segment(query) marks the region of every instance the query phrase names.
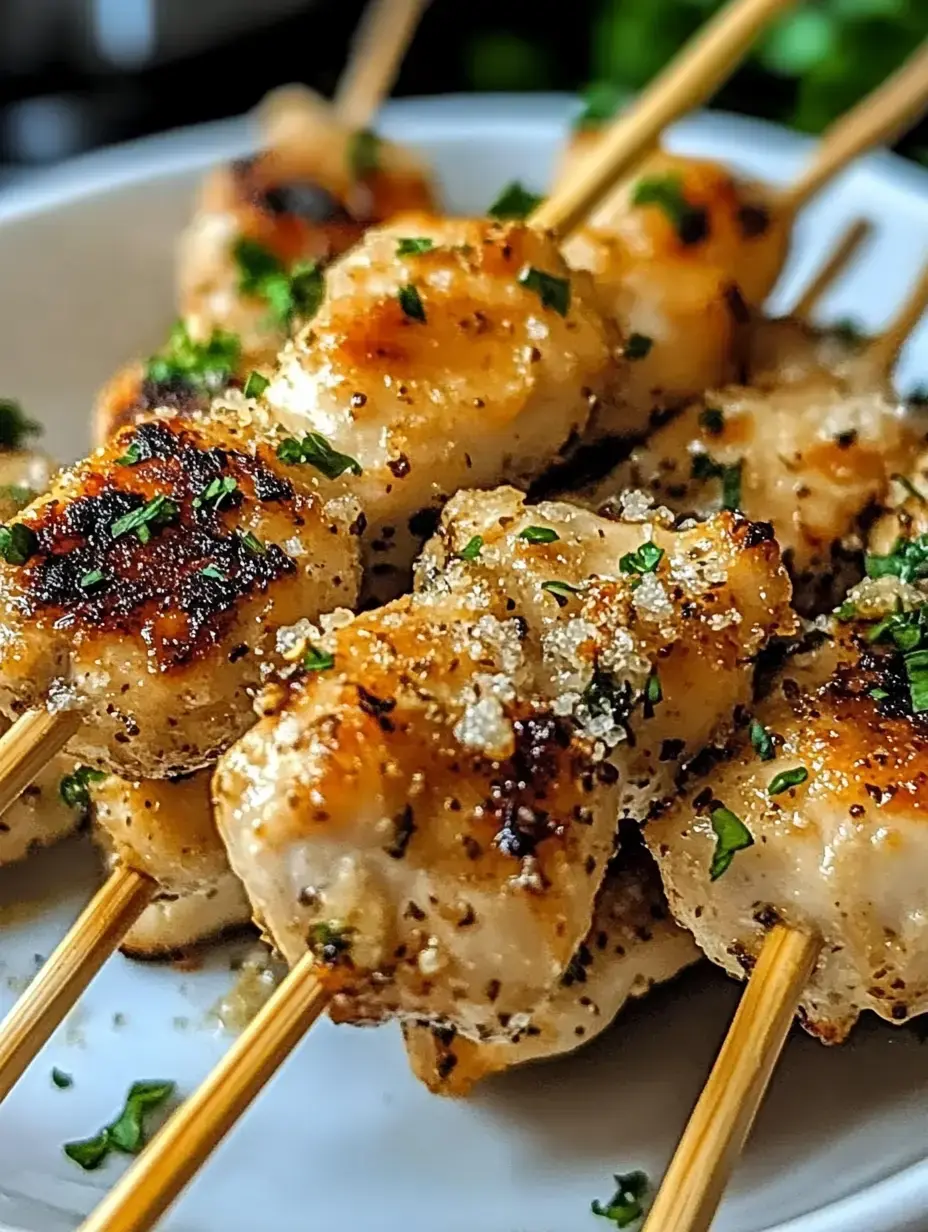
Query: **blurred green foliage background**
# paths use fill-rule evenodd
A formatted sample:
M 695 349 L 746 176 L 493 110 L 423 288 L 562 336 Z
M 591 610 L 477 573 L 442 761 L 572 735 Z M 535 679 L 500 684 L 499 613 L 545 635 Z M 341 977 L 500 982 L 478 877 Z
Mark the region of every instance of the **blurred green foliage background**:
M 574 90 L 595 82 L 608 82 L 622 90 L 634 91 L 649 81 L 675 51 L 720 4 L 722 0 L 568 0 L 544 3 L 475 3 L 460 4 L 474 24 L 455 45 L 463 87 L 478 90 Z M 815 133 L 886 77 L 928 34 L 928 0 L 807 0 L 782 18 L 761 41 L 744 67 L 722 90 L 712 105 L 763 117 Z M 928 163 L 928 126 L 924 121 L 900 143 L 901 151 Z M 439 12 L 448 0 L 433 5 L 427 25 L 437 32 Z M 450 24 L 457 25 L 463 15 L 459 12 Z

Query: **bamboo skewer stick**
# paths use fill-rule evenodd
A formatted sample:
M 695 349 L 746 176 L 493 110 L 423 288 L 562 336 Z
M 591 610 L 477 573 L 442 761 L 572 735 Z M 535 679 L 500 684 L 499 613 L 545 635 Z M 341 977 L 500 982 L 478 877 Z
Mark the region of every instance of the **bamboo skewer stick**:
M 684 1132 L 644 1226 L 643 1232 L 704 1232 L 709 1228 L 732 1170 L 757 1114 L 794 1016 L 800 996 L 811 973 L 820 948 L 818 939 L 780 925 L 771 929 L 723 1045 Z
M 144 1232 L 165 1212 L 327 1006 L 331 992 L 317 970 L 312 953 L 305 954 L 194 1095 L 176 1113 L 81 1227 L 82 1232 Z
M 707 1232 L 738 1157 L 750 1131 L 786 1039 L 787 1033 L 821 948 L 821 938 L 779 924 L 769 932 L 738 1009 L 711 1072 L 674 1153 L 642 1232 Z M 882 374 L 889 373 L 902 346 L 928 306 L 928 264 L 910 294 L 887 328 L 873 340 L 862 358 Z
M 126 868 L 117 868 L 94 897 L 0 1026 L 0 1102 L 4 1099 L 135 921 L 149 903 L 157 887 L 150 878 Z
M 339 82 L 333 101 L 335 110 L 340 120 L 351 128 L 362 129 L 368 126 L 383 100 L 391 91 L 402 61 L 429 0 L 375 0 L 364 14 L 354 40 L 348 65 Z
M 42 769 L 61 749 L 78 728 L 80 716 L 74 711 L 51 712 L 43 709 L 29 712 L 14 722 L 0 739 L 0 817 L 5 812 Z
M 544 201 L 529 221 L 536 226 L 565 236 L 583 220 L 611 186 L 626 172 L 672 120 L 710 96 L 731 72 L 764 26 L 776 15 L 786 11 L 794 0 L 730 0 L 658 77 L 631 110 L 614 120 L 582 164 L 576 179 L 559 194 Z
M 825 133 L 810 164 L 790 187 L 784 190 L 780 197 L 781 206 L 794 215 L 816 192 L 861 153 L 882 142 L 890 144 L 915 123 L 928 108 L 928 41 L 926 41 L 894 75 L 833 124 Z
M 801 320 L 807 320 L 833 282 L 846 268 L 873 231 L 872 223 L 865 219 L 858 219 L 843 234 L 825 261 L 802 292 L 792 310 L 791 315 Z

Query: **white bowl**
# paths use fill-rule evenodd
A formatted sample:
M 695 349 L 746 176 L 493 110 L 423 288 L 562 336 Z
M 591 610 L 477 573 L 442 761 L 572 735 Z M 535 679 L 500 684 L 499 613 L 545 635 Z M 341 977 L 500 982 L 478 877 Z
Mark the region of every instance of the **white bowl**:
M 398 1031 L 316 1027 L 164 1222 L 177 1232 L 353 1231 L 374 1227 L 393 1232 L 605 1232 L 609 1225 L 590 1213 L 590 1199 L 610 1195 L 612 1173 L 641 1167 L 658 1180 L 736 1003 L 737 988 L 704 966 L 625 1013 L 610 1032 L 574 1057 L 493 1080 L 466 1102 L 447 1102 L 427 1094 L 408 1073 Z M 232 121 L 160 137 L 78 160 L 0 198 L 1 393 L 19 397 L 47 425 L 50 448 L 64 458 L 86 447 L 90 401 L 97 387 L 121 361 L 158 346 L 172 317 L 172 244 L 188 213 L 193 187 L 205 166 L 248 150 L 252 138 L 244 121 Z M 737 1232 L 898 1232 L 928 1227 L 928 1158 L 923 1091 L 928 1075 L 928 1054 L 912 1031 L 865 1024 L 844 1048 L 829 1050 L 796 1033 L 716 1226 Z M 208 1024 L 208 1009 L 230 982 L 227 946 L 195 973 L 113 959 L 0 1111 L 0 1226 L 40 1232 L 71 1230 L 113 1181 L 117 1164 L 86 1175 L 62 1155 L 62 1142 L 91 1134 L 111 1117 L 135 1078 L 173 1078 L 189 1093 L 229 1042 Z M 865 212 L 880 228 L 872 246 L 829 298 L 824 311 L 877 327 L 888 317 L 928 252 L 928 173 L 880 153 L 857 164 L 800 219 L 795 250 L 775 300 L 783 308 L 843 225 Z M 479 212 L 512 177 L 540 189 L 547 183 L 569 111 L 567 99 L 543 97 L 446 98 L 393 104 L 386 111 L 384 130 L 417 146 L 432 160 L 454 207 Z M 98 871 L 82 843 L 70 843 L 0 876 L 0 1009 L 5 1009 L 89 895 Z M 723 115 L 700 115 L 674 128 L 671 145 L 724 160 L 775 183 L 789 179 L 811 144 L 774 126 Z M 903 387 L 928 374 L 928 330 L 924 326 L 907 350 L 899 377 Z M 71 1090 L 55 1090 L 49 1076 L 53 1064 L 75 1076 Z

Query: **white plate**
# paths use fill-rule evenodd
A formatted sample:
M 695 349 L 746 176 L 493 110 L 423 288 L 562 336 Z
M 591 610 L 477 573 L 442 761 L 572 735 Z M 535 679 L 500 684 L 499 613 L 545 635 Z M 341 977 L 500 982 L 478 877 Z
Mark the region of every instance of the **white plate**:
M 658 1178 L 736 1003 L 736 987 L 704 967 L 625 1014 L 606 1036 L 570 1059 L 507 1075 L 460 1104 L 431 1097 L 409 1075 L 396 1029 L 359 1031 L 322 1024 L 313 1031 L 165 1221 L 176 1232 L 231 1232 L 380 1229 L 397 1232 L 603 1232 L 610 1226 L 590 1213 L 590 1199 L 610 1195 L 612 1173 L 640 1167 Z M 157 138 L 80 160 L 0 199 L 0 391 L 20 397 L 48 425 L 48 439 L 61 457 L 84 449 L 92 393 L 118 362 L 158 345 L 171 318 L 172 247 L 202 168 L 249 148 L 247 126 L 236 121 Z M 846 1047 L 830 1051 L 798 1034 L 792 1041 L 716 1227 L 741 1232 L 898 1232 L 928 1227 L 927 1050 L 911 1032 L 866 1024 Z M 113 959 L 0 1112 L 0 1224 L 33 1232 L 70 1230 L 113 1181 L 117 1164 L 87 1175 L 61 1155 L 62 1142 L 90 1134 L 111 1117 L 135 1078 L 172 1078 L 189 1093 L 229 1042 L 207 1025 L 207 1010 L 230 982 L 227 948 L 194 973 Z M 784 306 L 840 227 L 863 211 L 878 222 L 879 236 L 853 274 L 837 288 L 826 309 L 876 327 L 886 319 L 928 252 L 928 175 L 883 153 L 858 165 L 801 219 L 795 252 L 777 300 Z M 449 201 L 458 209 L 480 211 L 513 176 L 539 188 L 547 183 L 567 111 L 563 98 L 484 98 L 416 101 L 388 108 L 387 131 L 420 147 L 437 167 Z M 97 873 L 94 859 L 74 842 L 0 876 L 0 1010 L 5 1008 L 90 894 Z M 772 181 L 786 181 L 800 163 L 809 143 L 772 126 L 714 114 L 685 121 L 673 133 L 674 146 L 721 158 Z M 928 376 L 928 327 L 906 351 L 901 383 Z M 59 1092 L 49 1081 L 53 1064 L 74 1075 L 73 1089 Z

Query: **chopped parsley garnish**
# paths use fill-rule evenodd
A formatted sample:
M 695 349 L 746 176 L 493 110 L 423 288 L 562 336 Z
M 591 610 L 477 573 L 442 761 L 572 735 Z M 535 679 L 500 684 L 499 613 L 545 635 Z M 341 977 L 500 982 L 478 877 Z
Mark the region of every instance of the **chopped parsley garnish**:
M 301 663 L 306 671 L 324 671 L 333 668 L 335 661 L 334 656 L 330 653 L 312 646 L 309 646 L 304 653 Z
M 904 664 L 909 686 L 912 708 L 914 713 L 922 713 L 928 710 L 928 650 L 920 649 L 904 655 Z
M 852 318 L 846 317 L 836 320 L 828 329 L 843 343 L 852 348 L 858 348 L 864 340 L 865 333 L 860 323 Z
M 0 557 L 9 564 L 16 565 L 24 565 L 38 549 L 38 540 L 36 534 L 28 527 L 20 523 L 13 523 L 8 525 L 0 526 Z
M 65 804 L 86 814 L 90 807 L 91 801 L 89 787 L 91 783 L 100 782 L 106 777 L 106 773 L 88 766 L 83 765 L 78 767 L 70 774 L 62 778 L 59 785 L 59 791 L 60 797 Z
M 325 437 L 318 433 L 312 432 L 307 434 L 300 440 L 289 437 L 280 442 L 277 449 L 277 457 L 286 464 L 292 465 L 307 464 L 313 466 L 329 479 L 338 478 L 347 471 L 357 475 L 362 474 L 362 468 L 357 460 L 334 449 Z
M 257 398 L 265 391 L 270 383 L 269 379 L 258 371 L 252 370 L 246 379 L 243 392 L 246 398 Z
M 628 680 L 621 680 L 612 674 L 596 667 L 589 684 L 583 692 L 582 701 L 592 717 L 610 717 L 615 725 L 624 726 L 630 716 L 634 702 L 633 691 Z
M 846 623 L 856 619 L 858 613 L 856 604 L 852 601 L 846 599 L 835 612 L 835 618 L 842 623 Z
M 98 569 L 93 569 L 83 574 L 79 581 L 80 588 L 86 590 L 90 589 L 98 585 L 104 581 L 105 576 L 102 570 Z
M 693 455 L 691 469 L 691 478 L 701 480 L 720 479 L 722 487 L 721 507 L 726 510 L 734 511 L 739 509 L 741 500 L 741 484 L 743 461 L 728 465 L 719 463 L 706 452 Z
M 214 477 L 203 491 L 193 500 L 192 505 L 196 508 L 212 505 L 215 510 L 219 509 L 224 499 L 238 491 L 238 483 L 232 476 Z
M 777 773 L 770 782 L 767 789 L 770 796 L 781 794 L 793 787 L 798 786 L 807 781 L 809 776 L 806 766 L 800 766 Z
M 928 710 L 928 604 L 923 604 L 917 610 L 906 612 L 898 611 L 884 617 L 869 630 L 867 637 L 871 643 L 891 643 L 902 656 L 902 664 L 907 680 L 913 713 L 923 713 Z M 881 696 L 875 700 L 884 700 Z M 874 696 L 872 689 L 870 695 Z
M 432 250 L 434 246 L 434 242 L 431 238 L 423 237 L 403 237 L 398 240 L 396 254 L 398 256 L 418 255 Z
M 334 922 L 317 922 L 311 926 L 308 936 L 308 946 L 319 961 L 326 964 L 333 965 L 350 952 L 350 943 L 349 938 L 353 930 L 345 928 Z
M 723 806 L 718 806 L 711 811 L 710 818 L 711 824 L 717 840 L 710 867 L 710 879 L 714 881 L 723 875 L 729 868 L 736 853 L 753 845 L 754 839 L 742 820 L 735 813 Z
M 604 1205 L 595 1199 L 591 1204 L 592 1213 L 612 1221 L 619 1228 L 625 1228 L 641 1218 L 644 1213 L 643 1200 L 648 1193 L 649 1183 L 647 1175 L 641 1171 L 635 1171 L 628 1174 L 615 1174 L 616 1192 Z
M 116 459 L 116 464 L 123 466 L 133 466 L 138 464 L 141 460 L 141 454 L 140 447 L 137 441 L 133 441 L 129 446 L 125 453 Z
M 749 732 L 751 744 L 761 760 L 766 761 L 772 760 L 775 756 L 775 752 L 772 737 L 763 725 L 758 720 L 753 719 L 750 725 Z
M 878 686 L 873 686 L 868 690 L 868 694 L 874 701 L 881 701 L 887 699 L 890 695 L 888 691 Z
M 650 540 L 646 540 L 635 551 L 624 554 L 619 561 L 620 571 L 624 574 L 633 574 L 642 575 L 654 572 L 664 555 L 664 550 Z
M 15 400 L 0 398 L 0 450 L 17 450 L 26 438 L 41 435 L 44 430 L 40 424 L 27 417 L 22 410 L 21 405 Z
M 199 570 L 201 576 L 217 581 L 224 582 L 228 580 L 227 575 L 223 573 L 221 569 L 214 563 L 210 563 Z
M 353 177 L 358 180 L 364 179 L 379 170 L 381 140 L 376 133 L 369 129 L 361 129 L 352 134 L 348 144 L 348 163 Z
M 653 718 L 654 707 L 663 700 L 663 694 L 659 676 L 656 669 L 652 669 L 645 686 L 644 695 L 644 718 Z
M 148 361 L 146 372 L 147 379 L 157 384 L 180 380 L 198 389 L 217 390 L 226 385 L 238 366 L 241 356 L 240 340 L 236 335 L 215 329 L 208 340 L 202 343 L 193 340 L 184 321 L 179 319 L 172 328 L 166 347 Z
M 22 485 L 0 485 L 0 498 L 16 503 L 21 508 L 30 502 L 38 494 L 36 490 Z
M 611 119 L 618 111 L 627 95 L 623 89 L 611 82 L 602 81 L 591 83 L 583 92 L 584 107 L 574 122 L 574 127 L 578 129 L 599 127 Z
M 559 540 L 560 536 L 553 528 L 537 526 L 532 526 L 524 528 L 516 537 L 531 544 L 548 544 Z
M 518 276 L 519 283 L 537 294 L 543 306 L 552 309 L 562 316 L 566 316 L 569 310 L 571 298 L 570 279 L 553 275 L 528 264 L 520 272 Z
M 241 536 L 243 543 L 249 550 L 258 555 L 264 555 L 266 552 L 266 546 L 250 531 L 245 531 Z
M 634 361 L 644 359 L 650 352 L 653 346 L 653 338 L 642 334 L 633 332 L 628 338 L 624 350 L 624 357 Z
M 417 288 L 411 284 L 405 284 L 398 289 L 397 296 L 404 315 L 408 318 L 422 323 L 426 322 L 426 312 Z
M 151 537 L 151 528 L 168 524 L 176 518 L 179 512 L 179 507 L 161 493 L 142 506 L 118 518 L 110 528 L 111 536 L 115 539 L 134 531 L 140 543 L 147 544 Z
M 542 583 L 541 589 L 551 594 L 556 600 L 560 607 L 565 606 L 570 596 L 580 594 L 581 589 L 566 582 L 555 580 L 550 580 Z
M 466 544 L 457 555 L 460 559 L 471 562 L 476 560 L 480 554 L 484 544 L 483 536 L 475 535 Z
M 133 1155 L 139 1154 L 146 1141 L 144 1118 L 146 1114 L 164 1104 L 171 1096 L 176 1088 L 174 1082 L 145 1080 L 133 1083 L 127 1095 L 123 1109 L 116 1119 L 104 1127 L 93 1138 L 67 1143 L 64 1147 L 65 1154 L 84 1169 L 90 1171 L 100 1166 L 113 1150 Z
M 525 220 L 543 202 L 543 196 L 528 191 L 519 181 L 513 181 L 504 187 L 487 212 L 488 216 L 500 220 Z
M 54 1086 L 61 1090 L 70 1089 L 73 1085 L 73 1077 L 69 1074 L 54 1066 L 51 1072 L 51 1079 Z
M 725 425 L 724 414 L 721 409 L 712 407 L 707 407 L 699 414 L 699 421 L 700 427 L 710 435 L 715 436 L 721 435 Z
M 243 293 L 265 300 L 270 310 L 271 321 L 281 327 L 288 327 L 296 316 L 308 320 L 314 316 L 323 299 L 325 286 L 322 268 L 317 262 L 298 262 L 288 271 L 275 254 L 256 241 L 240 236 L 233 248 L 233 255 L 239 270 L 238 289 Z
M 869 577 L 878 578 L 889 576 L 896 576 L 905 584 L 928 575 L 928 534 L 922 534 L 911 540 L 898 539 L 890 553 L 886 555 L 867 554 L 865 559 L 866 571 Z
M 708 235 L 708 216 L 704 207 L 691 205 L 684 195 L 682 178 L 677 174 L 671 173 L 663 176 L 646 177 L 637 182 L 632 191 L 632 203 L 637 206 L 653 205 L 661 209 L 674 227 L 679 239 L 686 245 L 698 243 Z

